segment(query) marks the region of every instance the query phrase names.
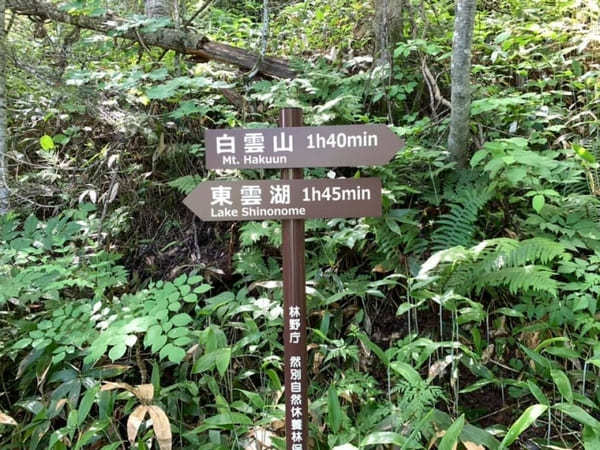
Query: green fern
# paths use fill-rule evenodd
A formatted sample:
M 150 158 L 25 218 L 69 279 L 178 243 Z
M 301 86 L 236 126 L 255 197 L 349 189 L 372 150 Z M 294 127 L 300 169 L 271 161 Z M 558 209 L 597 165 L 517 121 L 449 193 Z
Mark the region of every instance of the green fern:
M 528 263 L 537 261 L 546 264 L 564 254 L 565 249 L 563 245 L 545 238 L 538 237 L 521 241 L 505 238 L 499 238 L 485 241 L 495 247 L 491 250 L 485 253 L 484 259 L 480 265 L 485 271 L 500 270 L 507 267 L 513 267 L 522 266 Z
M 182 193 L 187 195 L 202 181 L 202 177 L 198 175 L 189 175 L 180 177 L 168 182 L 168 185 L 176 189 Z
M 272 221 L 263 221 L 261 222 L 245 222 L 240 228 L 240 241 L 243 246 L 246 247 L 250 246 L 258 242 L 263 238 L 267 238 L 268 242 L 275 247 L 279 247 L 281 244 L 281 226 L 278 222 Z
M 511 294 L 516 294 L 520 291 L 529 291 L 546 292 L 554 296 L 557 294 L 558 282 L 552 278 L 554 272 L 545 266 L 533 265 L 525 265 L 527 266 L 511 267 L 505 268 L 495 272 L 485 273 L 475 278 L 474 283 L 475 288 L 479 291 L 489 287 L 500 287 L 507 286 Z
M 419 210 L 415 209 L 396 209 L 391 211 L 381 220 L 373 220 L 371 230 L 375 234 L 377 245 L 374 253 L 370 255 L 374 264 L 382 264 L 389 269 L 394 269 L 400 266 L 403 259 L 403 255 L 411 253 L 417 255 L 422 254 L 427 248 L 427 242 L 421 235 L 420 225 L 418 221 Z
M 524 292 L 544 292 L 553 296 L 557 295 L 558 283 L 553 277 L 555 273 L 551 266 L 554 260 L 568 258 L 565 248 L 560 244 L 546 238 L 534 238 L 522 241 L 518 241 L 506 238 L 499 238 L 483 241 L 472 248 L 456 247 L 434 253 L 422 266 L 418 278 L 435 284 L 439 291 L 453 290 L 457 293 L 466 295 L 473 291 L 479 292 L 490 287 L 507 287 L 511 293 Z
M 492 191 L 481 181 L 470 182 L 470 181 L 459 182 L 455 190 L 445 194 L 444 197 L 451 199 L 450 211 L 442 215 L 436 223 L 437 227 L 432 236 L 433 250 L 437 251 L 457 246 L 463 246 L 467 247 L 473 245 L 476 231 L 476 223 L 482 208 L 492 197 Z

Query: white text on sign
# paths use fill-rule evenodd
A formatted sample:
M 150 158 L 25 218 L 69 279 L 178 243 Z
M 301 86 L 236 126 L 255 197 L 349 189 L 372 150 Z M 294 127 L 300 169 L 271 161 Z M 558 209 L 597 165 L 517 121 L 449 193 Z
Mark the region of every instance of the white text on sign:
M 404 144 L 401 138 L 389 127 L 383 124 L 363 124 L 359 125 L 340 125 L 309 127 L 297 127 L 246 129 L 241 128 L 210 130 L 205 130 L 206 158 L 207 169 L 215 169 L 331 167 L 352 167 L 384 164 L 390 161 L 397 152 Z
M 221 158 L 223 166 L 252 165 L 272 165 L 276 164 L 283 165 L 287 163 L 287 154 L 292 153 L 296 149 L 320 150 L 354 148 L 376 149 L 379 144 L 379 138 L 377 134 L 365 131 L 357 134 L 348 134 L 343 132 L 324 134 L 317 132 L 306 135 L 303 142 L 295 142 L 293 134 L 282 132 L 272 136 L 271 142 L 267 142 L 263 132 L 252 132 L 248 130 L 240 140 L 226 132 L 216 137 L 216 152 Z M 264 152 L 273 154 L 265 155 Z
M 290 395 L 291 413 L 291 425 L 292 433 L 291 438 L 293 445 L 292 450 L 298 449 L 303 450 L 303 429 L 302 378 L 302 358 L 298 355 L 291 355 L 288 366 L 290 373 L 290 384 L 291 392 L 287 395 Z M 297 306 L 290 306 L 289 311 L 289 329 L 293 331 L 290 334 L 290 343 L 295 344 L 299 343 L 299 332 L 295 331 L 300 329 L 300 308 Z M 298 335 L 297 339 L 295 335 Z
M 242 185 L 238 186 L 240 203 L 242 207 L 238 208 L 233 205 L 232 186 L 218 185 L 211 188 L 211 218 L 224 218 L 228 217 L 239 218 L 247 217 L 293 215 L 302 216 L 306 214 L 306 207 L 289 207 L 291 200 L 291 186 L 287 184 L 277 184 L 269 186 L 268 190 L 263 196 L 263 188 L 259 185 Z M 311 187 L 306 187 L 301 190 L 301 202 L 306 203 L 317 202 L 368 201 L 375 197 L 370 188 L 366 188 L 359 186 L 344 188 L 339 186 Z
M 202 219 L 210 221 L 231 220 L 254 220 L 296 218 L 301 219 L 339 217 L 354 217 L 379 216 L 381 212 L 381 182 L 375 178 L 349 179 L 285 180 L 209 181 L 200 184 L 183 202 Z

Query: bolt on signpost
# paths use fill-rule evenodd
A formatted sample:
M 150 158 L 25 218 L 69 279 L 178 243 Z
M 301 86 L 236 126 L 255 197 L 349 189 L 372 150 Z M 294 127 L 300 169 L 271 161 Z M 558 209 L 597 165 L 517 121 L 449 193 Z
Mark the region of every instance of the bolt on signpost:
M 314 127 L 303 127 L 302 110 L 295 108 L 286 108 L 280 112 L 280 127 L 260 130 L 206 130 L 206 159 L 208 168 L 217 169 L 266 168 L 281 168 L 281 180 L 237 181 L 213 181 L 200 183 L 184 200 L 184 204 L 204 221 L 282 220 L 282 243 L 284 307 L 284 368 L 286 404 L 286 441 L 288 450 L 306 450 L 308 442 L 308 387 L 306 332 L 305 249 L 304 220 L 310 218 L 381 216 L 381 182 L 378 178 L 304 180 L 303 167 L 330 167 L 383 164 L 390 160 L 403 143 L 393 132 L 383 125 L 361 125 Z

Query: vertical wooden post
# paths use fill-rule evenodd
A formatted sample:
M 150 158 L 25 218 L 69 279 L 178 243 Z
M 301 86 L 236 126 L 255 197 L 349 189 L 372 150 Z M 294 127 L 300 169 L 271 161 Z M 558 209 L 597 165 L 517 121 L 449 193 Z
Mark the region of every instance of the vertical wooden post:
M 307 356 L 306 337 L 305 257 L 304 234 L 304 220 L 292 219 L 294 220 L 282 220 L 282 243 L 283 273 L 284 307 L 284 369 L 286 405 L 286 442 L 287 450 L 307 450 L 308 430 Z M 280 114 L 280 124 L 281 128 L 303 126 L 302 110 L 298 108 L 284 108 Z M 281 169 L 281 179 L 303 179 L 303 169 Z

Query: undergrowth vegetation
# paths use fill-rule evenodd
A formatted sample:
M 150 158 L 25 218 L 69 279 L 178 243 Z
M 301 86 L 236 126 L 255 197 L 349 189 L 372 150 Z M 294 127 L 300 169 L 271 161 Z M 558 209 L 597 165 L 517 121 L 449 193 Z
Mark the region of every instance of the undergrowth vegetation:
M 205 171 L 203 128 L 267 126 L 276 123 L 279 107 L 302 107 L 307 124 L 386 123 L 407 142 L 391 163 L 381 167 L 306 170 L 306 177 L 378 176 L 382 179 L 384 212 L 381 218 L 315 220 L 306 222 L 311 447 L 317 449 L 454 448 L 600 449 L 600 365 L 599 322 L 600 270 L 599 8 L 595 0 L 480 1 L 474 35 L 471 167 L 458 170 L 445 152 L 449 110 L 433 93 L 449 98 L 449 61 L 454 2 L 405 0 L 402 38 L 394 48 L 392 66 L 373 63 L 372 4 L 357 0 L 313 0 L 297 3 L 273 2 L 269 52 L 291 58 L 299 76 L 290 80 L 252 79 L 219 64 L 193 61 L 136 46 L 85 31 L 75 40 L 69 27 L 46 23 L 43 37 L 18 17 L 9 36 L 10 151 L 6 157 L 14 211 L 0 218 L 0 449 L 96 449 L 147 448 L 232 449 L 285 448 L 284 425 L 280 224 L 271 221 L 208 225 L 193 218 L 180 202 L 201 180 L 277 178 L 276 171 Z M 259 45 L 262 2 L 215 2 L 194 23 L 211 38 L 250 48 Z M 70 2 L 80 14 L 92 14 L 99 1 Z M 139 26 L 162 28 L 166 23 L 147 20 Z

